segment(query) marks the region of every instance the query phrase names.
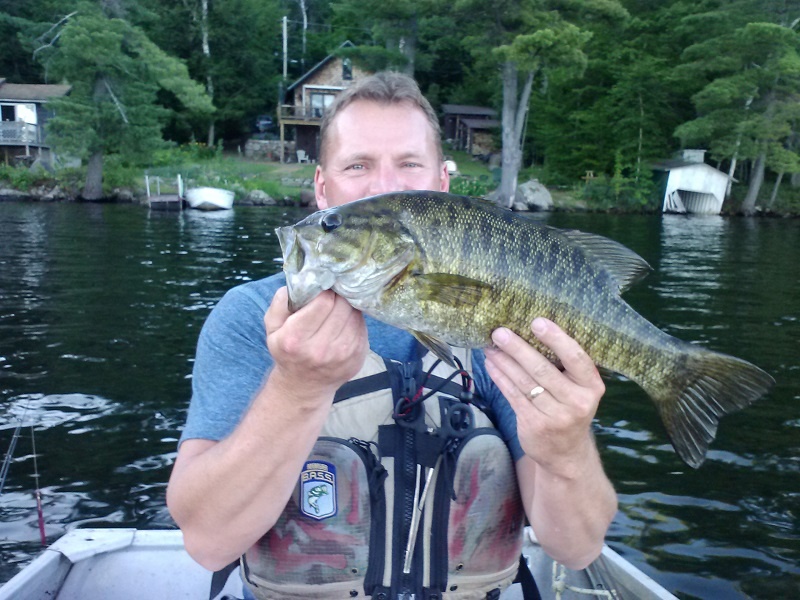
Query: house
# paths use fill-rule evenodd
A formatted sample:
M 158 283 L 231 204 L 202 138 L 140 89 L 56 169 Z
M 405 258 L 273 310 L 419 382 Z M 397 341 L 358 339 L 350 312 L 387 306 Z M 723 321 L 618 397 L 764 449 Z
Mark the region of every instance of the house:
M 0 147 L 6 164 L 24 157 L 42 156 L 43 152 L 49 152 L 50 148 L 47 144 L 44 127 L 51 114 L 46 107 L 47 100 L 62 97 L 69 93 L 71 87 L 67 85 L 35 84 L 23 84 L 7 83 L 4 78 L 0 78 Z
M 344 58 L 331 54 L 286 88 L 279 112 L 281 163 L 295 158 L 284 155 L 286 131 L 290 127 L 294 129 L 295 144 L 298 160 L 316 161 L 318 157 L 319 134 L 322 116 L 338 94 L 354 82 L 370 74 L 355 65 L 349 58 Z M 338 48 L 355 47 L 350 41 L 345 41 Z
M 726 196 L 729 184 L 733 179 L 727 174 L 703 162 L 705 150 L 683 150 L 681 158 L 653 164 L 654 170 L 661 170 L 669 173 L 662 206 L 662 212 L 702 214 L 719 214 Z
M 492 134 L 492 130 L 498 127 L 497 113 L 494 109 L 476 106 L 448 104 L 442 104 L 443 118 L 443 133 L 445 138 L 452 141 L 454 149 L 466 151 L 472 155 L 479 155 L 484 156 L 490 154 L 496 150 Z

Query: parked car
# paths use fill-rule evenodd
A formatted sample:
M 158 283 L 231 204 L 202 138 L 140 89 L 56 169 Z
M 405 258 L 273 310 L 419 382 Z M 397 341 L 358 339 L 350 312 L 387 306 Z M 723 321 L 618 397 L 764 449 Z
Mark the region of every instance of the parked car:
M 263 133 L 273 128 L 274 122 L 273 118 L 269 115 L 259 115 L 255 121 L 255 127 L 258 132 Z

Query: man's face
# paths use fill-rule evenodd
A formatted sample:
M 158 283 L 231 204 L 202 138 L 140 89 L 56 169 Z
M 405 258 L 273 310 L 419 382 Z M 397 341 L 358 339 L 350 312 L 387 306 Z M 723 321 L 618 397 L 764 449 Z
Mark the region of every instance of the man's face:
M 384 105 L 364 100 L 357 100 L 346 107 L 332 122 L 328 131 L 325 166 L 318 166 L 315 175 L 315 189 L 318 207 L 322 209 L 343 204 L 376 194 L 408 190 L 449 191 L 449 177 L 446 167 L 439 159 L 438 143 L 423 111 L 408 103 Z

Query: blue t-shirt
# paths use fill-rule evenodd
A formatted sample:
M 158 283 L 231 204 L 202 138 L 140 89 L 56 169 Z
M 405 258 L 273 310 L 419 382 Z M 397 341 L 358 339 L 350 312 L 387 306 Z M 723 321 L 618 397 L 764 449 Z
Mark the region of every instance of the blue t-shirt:
M 228 291 L 213 310 L 204 324 L 199 338 L 193 371 L 192 396 L 186 424 L 180 440 L 198 438 L 218 441 L 230 434 L 242 418 L 252 399 L 261 387 L 272 365 L 272 359 L 267 349 L 264 316 L 276 291 L 285 284 L 285 277 L 280 273 L 267 278 L 237 286 Z M 495 414 L 500 432 L 508 445 L 515 460 L 524 455 L 516 434 L 516 417 L 510 406 L 485 371 L 483 351 L 473 350 L 473 374 L 476 393 L 487 402 Z M 417 343 L 411 334 L 368 317 L 366 321 L 371 349 L 382 357 L 399 361 L 410 361 L 414 359 Z

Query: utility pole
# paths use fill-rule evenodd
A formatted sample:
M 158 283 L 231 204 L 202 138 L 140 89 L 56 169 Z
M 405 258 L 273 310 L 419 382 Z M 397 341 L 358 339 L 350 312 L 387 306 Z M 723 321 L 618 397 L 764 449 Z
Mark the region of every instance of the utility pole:
M 288 43 L 288 33 L 287 16 L 282 17 L 283 52 L 283 76 L 284 82 L 287 78 L 287 65 Z

